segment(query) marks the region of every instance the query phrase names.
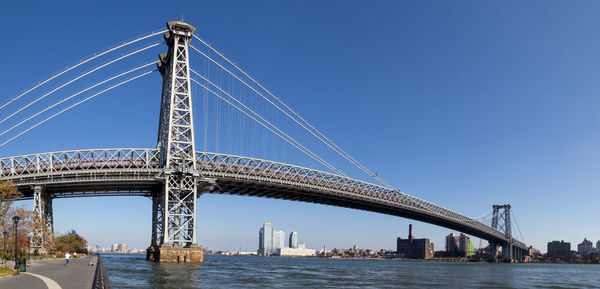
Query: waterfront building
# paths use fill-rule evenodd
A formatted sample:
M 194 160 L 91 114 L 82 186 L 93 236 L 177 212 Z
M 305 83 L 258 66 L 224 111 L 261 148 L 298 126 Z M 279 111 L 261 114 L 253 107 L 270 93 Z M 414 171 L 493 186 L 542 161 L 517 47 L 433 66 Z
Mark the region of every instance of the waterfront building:
M 297 248 L 280 248 L 279 250 L 278 248 L 276 255 L 281 256 L 290 256 L 295 257 L 314 256 L 316 255 L 316 251 L 315 249 Z
M 585 238 L 584 238 L 583 242 L 579 244 L 578 245 L 578 254 L 582 256 L 583 257 L 587 256 L 588 254 L 592 252 L 593 248 L 593 243 Z
M 434 254 L 434 244 L 427 238 L 418 239 L 414 239 L 412 233 L 412 223 L 409 226 L 409 234 L 408 239 L 403 239 L 400 237 L 397 238 L 397 253 L 398 257 L 404 258 L 419 259 L 429 259 L 433 258 Z
M 273 227 L 271 223 L 269 222 L 265 222 L 262 227 L 259 231 L 259 244 L 258 255 L 267 256 L 271 255 L 274 253 L 273 246 Z
M 465 257 L 473 255 L 475 253 L 475 249 L 473 245 L 470 240 L 469 236 L 463 233 L 457 236 L 452 233 L 446 236 L 445 252 L 439 252 L 439 256 L 450 257 Z
M 446 242 L 445 246 L 446 252 L 446 256 L 451 257 L 455 257 L 459 256 L 459 238 L 452 233 L 447 236 L 446 237 Z
M 289 240 L 289 248 L 298 248 L 298 241 L 297 232 L 294 231 L 290 233 Z
M 113 244 L 111 248 L 111 252 L 116 253 L 119 251 L 119 245 L 120 244 L 117 243 Z
M 553 258 L 567 258 L 570 256 L 571 246 L 569 242 L 560 241 L 551 241 L 553 242 L 548 242 L 547 249 L 547 253 L 548 257 Z
M 598 242 L 597 240 L 596 246 L 596 250 L 599 251 L 600 251 L 600 239 Z
M 469 253 L 470 237 L 463 233 L 461 233 L 458 238 L 458 255 L 462 257 L 466 257 L 468 254 Z

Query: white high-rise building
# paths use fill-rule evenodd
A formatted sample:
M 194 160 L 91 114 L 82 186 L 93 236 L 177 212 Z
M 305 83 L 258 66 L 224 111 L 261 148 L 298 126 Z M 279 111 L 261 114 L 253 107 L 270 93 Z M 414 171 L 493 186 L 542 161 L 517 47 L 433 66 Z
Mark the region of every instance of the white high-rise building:
M 295 232 L 291 232 L 289 238 L 289 248 L 298 248 L 298 241 L 297 232 L 293 231 Z
M 273 249 L 275 253 L 277 250 L 285 247 L 285 233 L 282 231 L 274 231 L 273 234 Z

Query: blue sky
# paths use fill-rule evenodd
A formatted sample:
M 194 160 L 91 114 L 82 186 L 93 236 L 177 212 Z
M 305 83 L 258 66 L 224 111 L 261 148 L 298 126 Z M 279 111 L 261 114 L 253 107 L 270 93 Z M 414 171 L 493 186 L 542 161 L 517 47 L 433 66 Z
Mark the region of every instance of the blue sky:
M 0 9 L 6 12 L 0 22 L 5 31 L 0 53 L 4 54 L 0 96 L 2 103 L 66 67 L 107 48 L 164 27 L 165 21 L 180 18 L 196 26 L 197 34 L 233 60 L 363 164 L 401 190 L 476 218 L 496 204 L 510 203 L 526 242 L 545 251 L 548 240 L 563 240 L 578 244 L 585 237 L 596 242 L 600 237 L 594 217 L 599 201 L 600 146 L 599 83 L 600 69 L 599 3 L 590 1 L 302 1 L 189 1 L 179 6 L 160 1 L 91 3 L 85 1 L 57 4 L 4 1 Z M 406 219 L 355 210 L 278 200 L 205 194 L 198 200 L 199 242 L 209 248 L 256 250 L 258 230 L 264 220 L 273 222 L 276 229 L 299 232 L 299 239 L 311 247 L 362 247 L 394 249 L 396 236 L 406 236 L 408 224 L 413 222 L 416 237 L 430 237 L 439 251 L 450 230 Z M 155 147 L 161 82 L 158 72 L 96 98 L 43 125 L 0 149 L 0 156 L 73 149 L 117 147 Z M 151 204 L 149 199 L 112 197 L 54 200 L 55 227 L 60 233 L 72 228 L 83 234 L 91 244 L 105 245 L 123 241 L 143 249 L 149 244 Z M 221 140 L 207 133 L 206 150 L 232 152 L 312 166 L 316 166 L 265 132 L 258 133 L 248 120 L 241 127 L 221 128 Z M 227 123 L 214 107 L 200 105 L 206 98 L 199 88 L 194 88 L 197 149 L 204 149 L 204 112 L 212 134 L 217 128 L 211 121 Z M 164 45 L 81 83 L 88 85 L 137 64 L 155 60 L 157 54 L 166 50 Z M 368 179 L 308 138 L 303 138 L 311 147 L 354 177 Z M 303 132 L 282 119 L 277 123 L 301 137 Z M 40 107 L 68 95 L 66 91 L 40 103 Z M 78 74 L 74 74 L 47 86 L 47 91 Z M 18 108 L 17 104 L 0 111 L 0 117 Z M 233 120 L 242 118 L 221 107 Z M 244 137 L 254 140 L 252 147 L 240 140 Z M 43 88 L 28 99 L 41 95 Z

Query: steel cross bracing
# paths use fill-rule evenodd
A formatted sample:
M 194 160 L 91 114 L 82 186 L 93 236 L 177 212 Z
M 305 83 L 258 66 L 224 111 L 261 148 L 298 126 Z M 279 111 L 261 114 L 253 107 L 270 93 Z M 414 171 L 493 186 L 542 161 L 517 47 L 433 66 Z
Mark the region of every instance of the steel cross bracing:
M 153 207 L 153 227 L 152 245 L 177 245 L 186 247 L 196 245 L 195 223 L 198 174 L 195 167 L 195 144 L 193 128 L 192 99 L 190 87 L 188 46 L 195 29 L 192 25 L 179 21 L 168 21 L 167 26 L 169 31 L 165 33 L 165 41 L 169 47 L 168 53 L 159 55 L 161 60 L 158 66 L 163 78 L 163 86 L 158 138 L 159 162 L 160 166 L 163 170 L 164 184 L 164 192 L 159 192 L 155 197 L 159 205 Z
M 252 194 L 269 196 L 265 191 L 255 192 L 257 187 L 266 186 L 274 190 L 293 192 L 283 198 L 327 203 L 342 206 L 334 200 L 351 199 L 356 201 L 343 206 L 373 210 L 373 207 L 363 208 L 362 204 L 376 205 L 385 208 L 400 209 L 411 213 L 410 217 L 427 216 L 430 223 L 432 218 L 444 225 L 457 224 L 474 235 L 479 235 L 488 240 L 492 239 L 498 242 L 508 242 L 505 232 L 494 229 L 472 218 L 396 190 L 350 178 L 321 171 L 262 159 L 206 152 L 196 152 L 196 172 L 204 177 L 217 180 L 216 185 L 211 188 L 206 186 L 205 179 L 199 179 L 198 183 L 203 184 L 198 191 L 237 194 Z M 131 194 L 137 190 L 140 195 L 149 196 L 148 191 L 155 189 L 161 184 L 161 170 L 158 160 L 158 150 L 154 149 L 106 149 L 53 152 L 0 158 L 0 180 L 13 180 L 28 197 L 33 195 L 27 191 L 35 184 L 45 184 L 48 191 L 53 186 L 72 188 L 69 192 L 51 190 L 56 198 L 75 192 L 105 192 L 107 188 L 120 189 Z M 525 249 L 526 245 L 513 238 L 515 246 Z M 316 192 L 309 196 L 292 193 L 308 191 Z M 319 199 L 321 196 L 330 196 L 329 200 Z M 159 207 L 156 211 L 163 212 Z M 165 203 L 158 200 L 158 204 Z
M 504 205 L 493 205 L 492 224 L 492 228 L 500 231 L 504 232 L 506 240 L 508 240 L 508 244 L 503 245 L 503 254 L 505 259 L 513 258 L 513 254 L 515 253 L 512 248 L 516 240 L 512 238 L 511 212 L 511 207 L 508 203 Z M 489 247 L 495 250 L 496 244 L 491 243 Z M 499 211 L 502 210 L 502 213 Z
M 43 186 L 39 185 L 33 186 L 33 210 L 35 218 L 38 219 L 34 221 L 42 221 L 44 227 L 36 227 L 31 237 L 31 246 L 34 248 L 39 248 L 43 247 L 44 241 L 51 242 L 53 238 L 53 226 L 52 203 L 52 197 L 48 194 L 43 194 Z

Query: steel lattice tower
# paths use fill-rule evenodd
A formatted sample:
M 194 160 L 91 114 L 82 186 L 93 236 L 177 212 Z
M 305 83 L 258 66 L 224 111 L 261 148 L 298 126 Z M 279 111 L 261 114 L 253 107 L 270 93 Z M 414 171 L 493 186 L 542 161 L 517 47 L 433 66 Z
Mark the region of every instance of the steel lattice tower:
M 184 247 L 196 246 L 195 223 L 198 173 L 195 166 L 195 151 L 192 106 L 192 99 L 190 87 L 188 46 L 195 30 L 194 26 L 181 21 L 170 21 L 166 24 L 169 30 L 165 35 L 165 40 L 168 47 L 168 53 L 161 54 L 158 66 L 163 78 L 162 96 L 158 138 L 159 162 L 163 171 L 164 185 L 163 190 L 155 192 L 153 203 L 153 216 L 152 245 L 172 245 Z
M 52 243 L 53 237 L 53 225 L 52 202 L 52 198 L 50 194 L 43 192 L 43 186 L 37 185 L 32 188 L 33 190 L 33 209 L 34 215 L 39 219 L 37 220 L 42 221 L 45 228 L 36 227 L 32 233 L 31 244 L 32 248 L 43 248 L 44 241 Z
M 493 205 L 492 228 L 501 231 L 505 233 L 505 236 L 508 241 L 508 244 L 504 245 L 502 253 L 505 260 L 510 260 L 512 257 L 512 234 L 511 217 L 510 213 L 511 207 L 509 203 L 505 205 Z M 497 244 L 490 243 L 490 248 L 491 256 L 494 260 L 496 257 L 496 252 Z M 504 211 L 500 214 L 500 209 Z

